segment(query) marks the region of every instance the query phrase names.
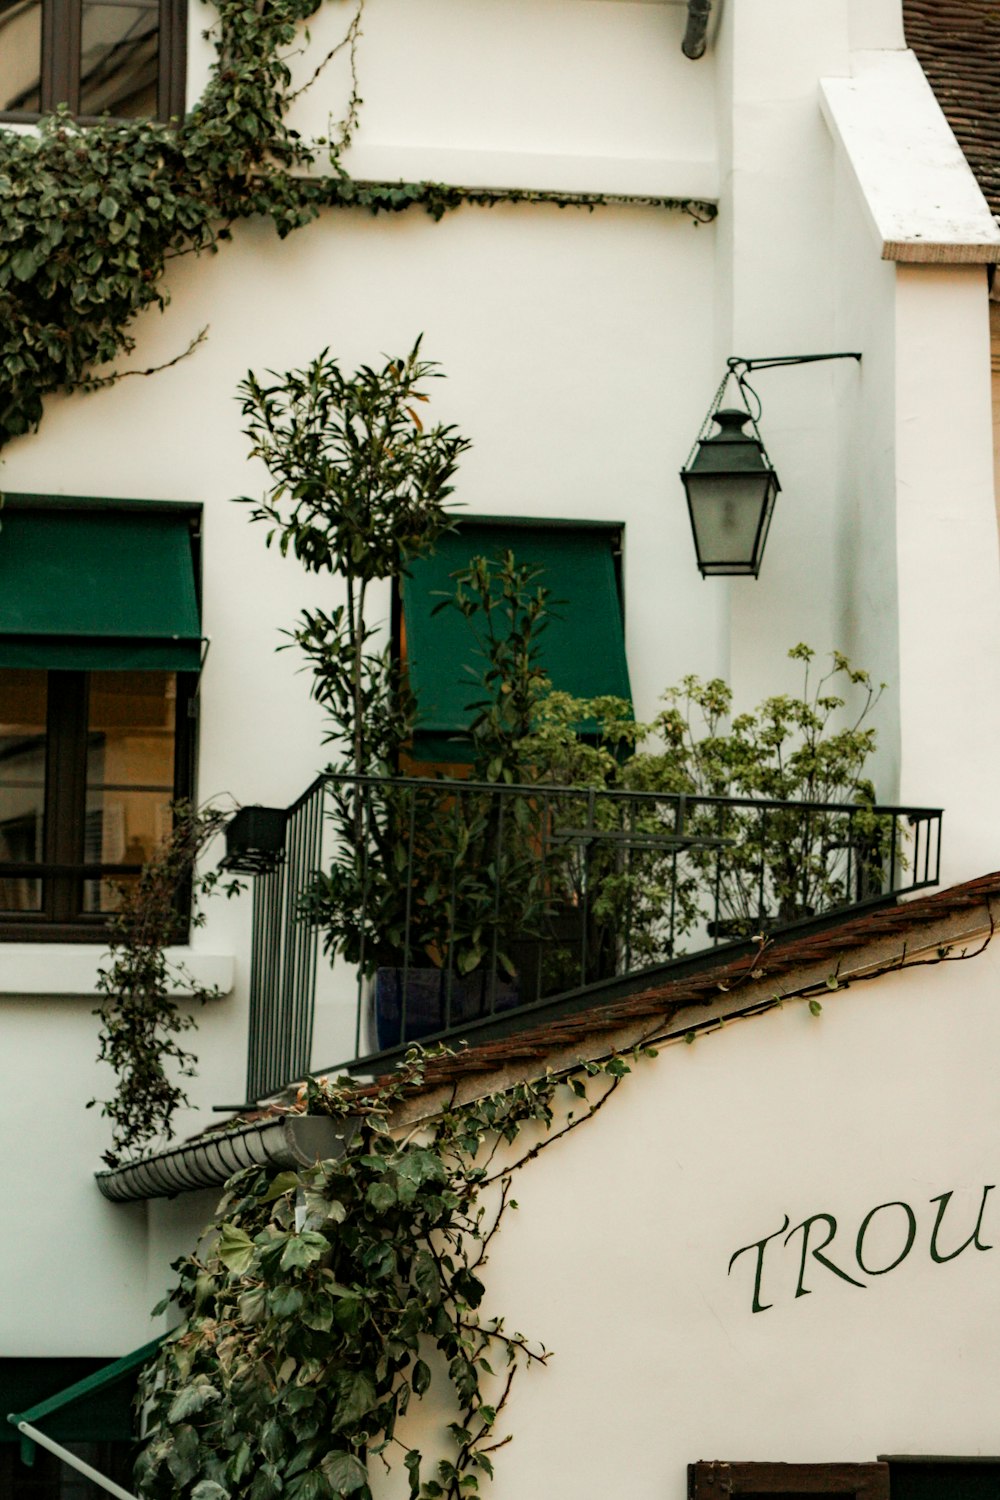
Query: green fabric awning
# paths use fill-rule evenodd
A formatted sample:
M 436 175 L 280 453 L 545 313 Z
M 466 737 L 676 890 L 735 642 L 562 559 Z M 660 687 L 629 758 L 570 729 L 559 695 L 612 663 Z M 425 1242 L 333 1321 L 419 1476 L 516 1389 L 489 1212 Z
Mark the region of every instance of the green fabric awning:
M 133 670 L 198 671 L 201 655 L 201 636 L 190 531 L 191 509 L 154 506 L 147 509 L 29 504 L 9 500 L 0 512 L 0 667 L 82 670 Z
M 621 532 L 618 527 L 580 524 L 529 524 L 487 519 L 463 519 L 458 530 L 439 539 L 434 553 L 413 563 L 401 589 L 410 686 L 416 697 L 419 717 L 413 756 L 420 761 L 463 761 L 470 757 L 462 738 L 473 715 L 470 705 L 483 699 L 482 687 L 468 667 L 478 674 L 484 664 L 471 626 L 456 609 L 433 610 L 455 590 L 452 576 L 478 554 L 494 560 L 510 549 L 518 561 L 543 570 L 537 582 L 550 590 L 551 621 L 540 637 L 540 663 L 556 688 L 581 697 L 609 695 L 632 699 L 625 653 L 622 610 L 613 549 Z
M 0 1441 L 22 1443 L 22 1456 L 30 1464 L 35 1446 L 17 1430 L 17 1422 L 25 1421 L 59 1442 L 135 1441 L 136 1431 L 133 1403 L 139 1369 L 155 1356 L 162 1341 L 162 1336 L 115 1360 L 26 1358 L 0 1360 Z

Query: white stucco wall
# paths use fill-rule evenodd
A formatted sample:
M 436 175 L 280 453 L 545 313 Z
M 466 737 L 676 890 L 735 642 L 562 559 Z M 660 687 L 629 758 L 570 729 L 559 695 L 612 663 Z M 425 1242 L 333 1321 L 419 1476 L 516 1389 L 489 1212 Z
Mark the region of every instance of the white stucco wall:
M 1000 1198 L 988 1194 L 980 1243 L 941 1265 L 928 1252 L 940 1195 L 952 1191 L 935 1247 L 946 1256 L 971 1236 L 986 1185 L 995 1183 L 999 1110 L 992 1059 L 1000 1037 L 1000 956 L 995 947 L 970 961 L 897 973 L 831 996 L 816 1019 L 801 1002 L 662 1052 L 637 1067 L 602 1113 L 516 1175 L 517 1201 L 491 1251 L 486 1308 L 555 1352 L 549 1367 L 520 1373 L 508 1409 L 513 1442 L 497 1454 L 493 1498 L 570 1494 L 586 1500 L 625 1491 L 636 1500 L 684 1500 L 687 1463 L 701 1459 L 791 1462 L 871 1461 L 884 1454 L 995 1454 L 996 1319 L 999 1314 Z M 857 1233 L 870 1210 L 894 1201 L 910 1205 L 917 1225 L 913 1248 L 895 1269 L 868 1276 L 856 1264 Z M 906 1244 L 905 1209 L 877 1213 L 861 1244 L 869 1269 L 888 1267 Z M 838 1227 L 825 1253 L 862 1287 L 840 1280 L 810 1255 L 798 1298 L 804 1220 L 829 1213 Z M 401 1435 L 427 1454 L 439 1451 L 442 1412 L 421 1411 Z M 726 1274 L 733 1252 L 779 1230 L 787 1217 L 786 1232 L 764 1250 L 759 1314 L 752 1311 L 756 1251 L 742 1255 Z M 829 1226 L 815 1225 L 809 1246 L 822 1249 Z M 395 1496 L 406 1490 L 388 1482 L 378 1493 Z

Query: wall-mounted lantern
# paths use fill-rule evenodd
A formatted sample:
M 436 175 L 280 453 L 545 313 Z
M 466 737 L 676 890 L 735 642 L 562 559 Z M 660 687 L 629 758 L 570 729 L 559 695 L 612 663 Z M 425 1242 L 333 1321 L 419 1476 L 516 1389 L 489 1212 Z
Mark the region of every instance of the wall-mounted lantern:
M 263 874 L 272 871 L 280 863 L 284 853 L 287 810 L 252 805 L 241 807 L 225 827 L 226 853 L 220 864 L 227 871 L 248 874 Z
M 699 569 L 703 577 L 729 575 L 758 577 L 776 495 L 781 487 L 759 432 L 760 400 L 746 378 L 752 370 L 846 358 L 861 359 L 861 353 L 830 354 L 748 359 L 732 356 L 681 477 L 685 488 Z M 743 408 L 721 406 L 730 379 L 734 379 Z M 719 430 L 708 431 L 714 422 Z

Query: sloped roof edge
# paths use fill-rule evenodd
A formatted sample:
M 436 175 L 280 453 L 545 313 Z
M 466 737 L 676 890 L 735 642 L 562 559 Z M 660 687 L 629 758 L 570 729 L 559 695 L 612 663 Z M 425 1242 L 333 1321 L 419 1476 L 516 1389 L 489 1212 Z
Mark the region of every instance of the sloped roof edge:
M 627 1050 L 644 1041 L 661 1041 L 738 1017 L 762 1013 L 794 994 L 825 991 L 832 976 L 844 984 L 919 962 L 935 961 L 938 949 L 972 947 L 989 941 L 994 927 L 994 905 L 1000 922 L 1000 875 L 998 871 L 929 896 L 870 911 L 814 932 L 777 938 L 755 957 L 742 958 L 671 981 L 666 980 L 611 1004 L 427 1063 L 424 1084 L 400 1114 L 401 1120 L 432 1114 L 446 1098 L 462 1102 L 548 1070 L 559 1072 L 584 1060 Z
M 426 1061 L 424 1081 L 393 1114 L 400 1126 L 430 1116 L 447 1103 L 467 1101 L 547 1071 L 559 1072 L 585 1061 L 737 1019 L 763 1013 L 790 996 L 825 990 L 831 975 L 846 983 L 934 959 L 937 950 L 987 942 L 994 929 L 993 905 L 1000 912 L 1000 875 L 998 871 L 926 897 L 880 907 L 810 932 L 781 934 L 748 959 L 746 955 L 672 979 L 668 976 L 629 996 L 477 1046 Z M 262 1109 L 138 1162 L 95 1174 L 101 1193 L 115 1201 L 136 1201 L 222 1185 L 233 1172 L 250 1165 L 293 1169 L 321 1157 L 339 1155 L 350 1125 L 300 1113 L 301 1105 L 285 1103 Z M 358 1083 L 360 1100 L 373 1085 Z
M 852 76 L 820 80 L 821 106 L 830 131 L 845 156 L 860 191 L 867 218 L 880 245 L 882 259 L 919 264 L 988 264 L 1000 261 L 1000 232 L 989 206 L 913 50 L 852 53 Z

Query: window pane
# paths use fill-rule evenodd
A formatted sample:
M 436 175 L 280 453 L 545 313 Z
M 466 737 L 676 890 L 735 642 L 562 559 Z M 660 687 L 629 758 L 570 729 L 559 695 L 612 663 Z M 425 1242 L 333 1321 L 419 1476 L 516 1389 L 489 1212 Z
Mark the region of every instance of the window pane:
M 34 862 L 43 859 L 46 734 L 46 673 L 38 671 L 4 669 L 0 671 L 0 862 Z M 41 907 L 41 881 L 26 875 L 4 875 L 0 871 L 0 909 L 8 911 L 35 911 Z
M 41 41 L 41 0 L 0 0 L 0 111 L 26 111 L 37 113 L 40 108 Z
M 140 866 L 145 862 L 170 828 L 170 803 L 173 795 L 176 680 L 174 674 L 151 672 L 96 672 L 91 675 L 87 744 L 85 862 Z M 109 880 L 85 882 L 84 910 L 90 912 L 115 910 L 121 876 Z
M 83 0 L 81 29 L 81 73 L 80 112 L 84 115 L 112 114 L 119 117 L 155 116 L 157 108 L 157 84 L 159 45 L 159 0 L 148 3 L 144 0 Z

